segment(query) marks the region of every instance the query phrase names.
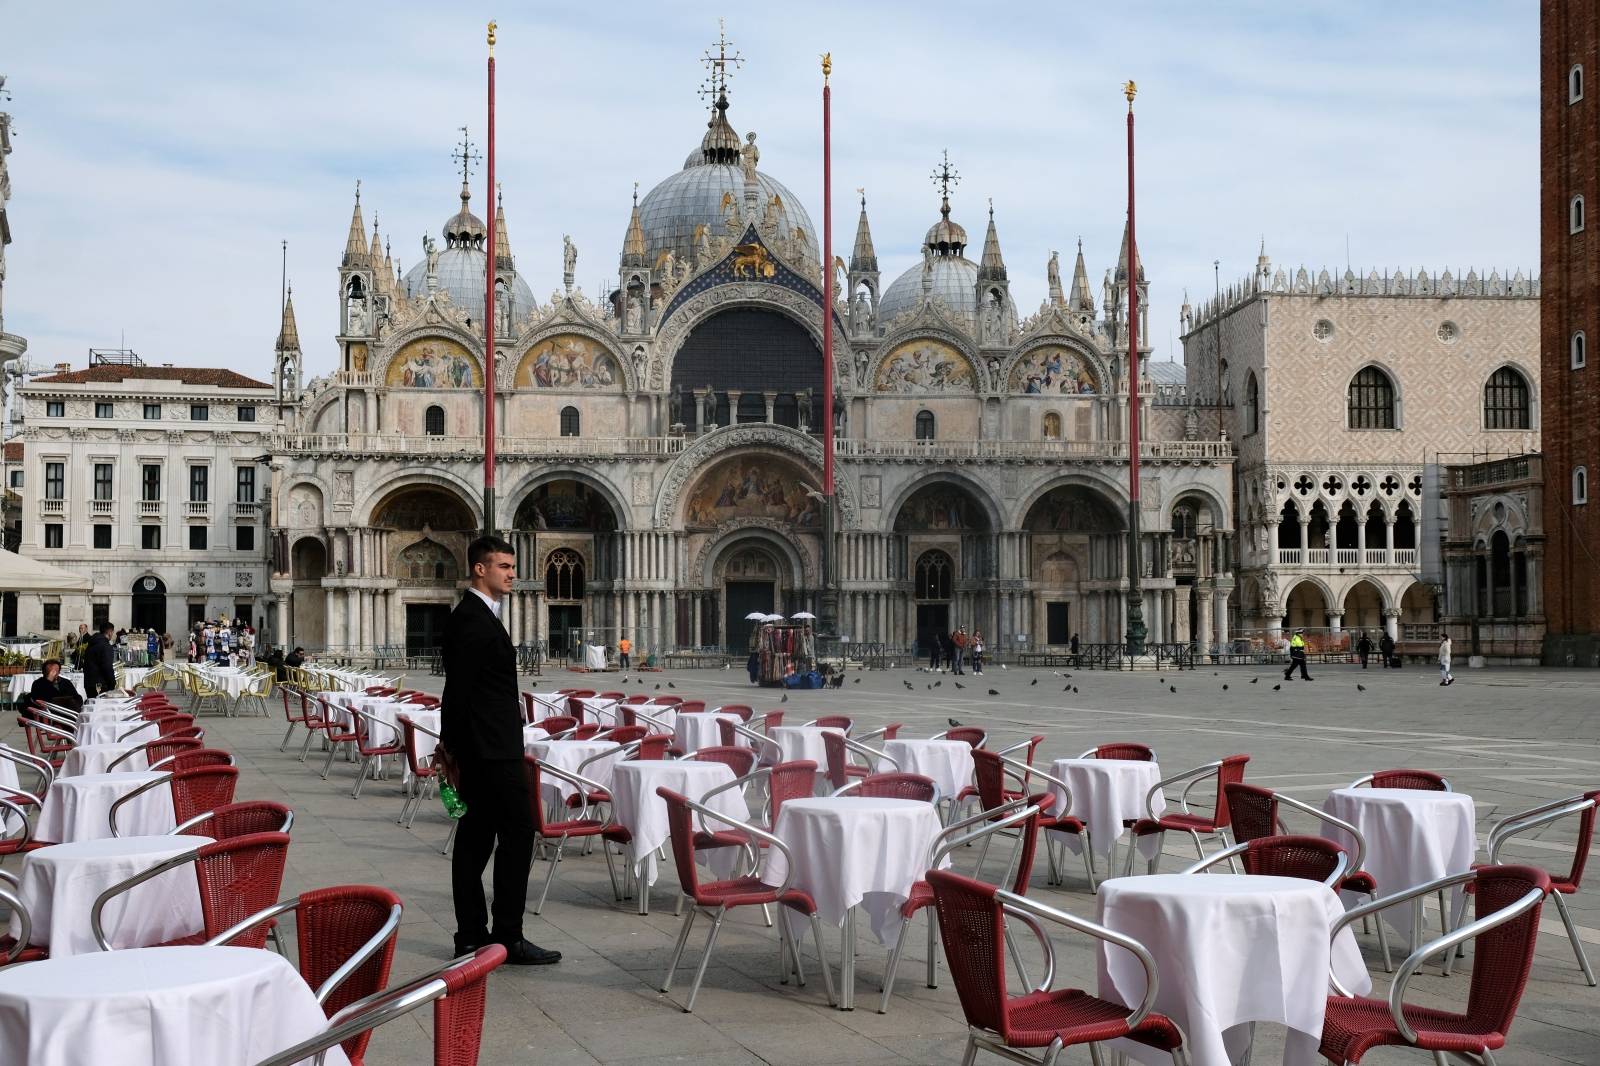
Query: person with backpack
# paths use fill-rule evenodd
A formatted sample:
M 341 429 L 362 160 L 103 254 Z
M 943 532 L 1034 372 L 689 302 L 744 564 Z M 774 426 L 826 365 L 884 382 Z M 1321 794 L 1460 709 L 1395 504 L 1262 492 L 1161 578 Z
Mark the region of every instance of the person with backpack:
M 1372 639 L 1362 630 L 1356 648 L 1360 665 L 1363 670 L 1368 669 L 1368 660 L 1373 648 Z
M 1386 631 L 1379 641 L 1379 649 L 1383 668 L 1387 669 L 1395 667 L 1395 641 Z

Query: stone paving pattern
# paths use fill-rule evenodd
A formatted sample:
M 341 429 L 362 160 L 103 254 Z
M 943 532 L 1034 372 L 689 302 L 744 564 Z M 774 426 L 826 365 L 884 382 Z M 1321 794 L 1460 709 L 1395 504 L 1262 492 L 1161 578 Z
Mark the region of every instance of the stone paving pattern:
M 1600 678 L 1580 672 L 1466 671 L 1454 686 L 1441 688 L 1432 669 L 1383 670 L 1324 665 L 1307 684 L 1262 667 L 1137 674 L 990 669 L 983 678 L 902 669 L 853 675 L 840 691 L 782 693 L 751 688 L 737 670 L 605 676 L 602 687 L 680 695 L 784 710 L 795 723 L 825 713 L 851 713 L 860 730 L 899 720 L 908 736 L 930 736 L 951 718 L 988 728 L 993 748 L 1042 732 L 1040 765 L 1110 740 L 1136 740 L 1154 745 L 1166 775 L 1238 751 L 1253 755 L 1245 778 L 1318 804 L 1328 790 L 1378 768 L 1416 765 L 1441 772 L 1476 800 L 1480 841 L 1497 818 L 1539 802 L 1599 787 L 1600 748 L 1591 719 Z M 671 995 L 657 992 L 681 920 L 673 915 L 674 876 L 668 868 L 656 885 L 649 917 L 614 901 L 599 852 L 565 859 L 542 917 L 527 915 L 527 937 L 566 956 L 556 968 L 502 969 L 492 979 L 482 1062 L 561 1064 L 958 1063 L 966 1031 L 955 992 L 942 963 L 940 988 L 924 988 L 922 918 L 917 919 L 888 1014 L 874 1011 L 887 951 L 864 931 L 858 957 L 857 1010 L 829 1009 L 807 938 L 809 985 L 779 984 L 777 940 L 753 908 L 733 913 L 725 925 L 693 1015 L 680 1011 L 707 926 L 698 921 Z M 238 797 L 281 800 L 297 811 L 284 894 L 339 883 L 375 883 L 397 891 L 406 908 L 393 970 L 396 980 L 432 967 L 449 955 L 453 925 L 448 860 L 440 853 L 449 825 L 435 800 L 407 831 L 394 822 L 402 803 L 397 773 L 350 798 L 355 765 L 337 760 L 327 781 L 297 758 L 301 733 L 283 754 L 281 703 L 271 718 L 207 719 L 211 738 L 236 754 L 241 770 Z M 1585 986 L 1553 906 L 1547 905 L 1532 980 L 1501 1064 L 1600 1063 L 1600 990 Z M 377 1032 L 369 1063 L 431 1063 L 430 1012 L 422 1011 Z M 1047 887 L 1041 854 L 1031 893 L 1042 901 L 1092 918 L 1096 907 L 1077 858 L 1067 857 L 1065 888 Z M 1094 950 L 1087 940 L 1058 935 L 1058 986 L 1095 987 Z M 1521 846 L 1516 859 L 1564 869 L 1570 861 L 1574 819 Z M 1413 980 L 1415 1002 L 1461 1005 L 1468 986 L 1464 972 L 1444 980 L 1436 967 Z M 1591 954 L 1600 965 L 1600 883 L 1570 900 Z M 1254 1062 L 1280 1062 L 1282 1029 L 1262 1024 Z M 523 686 L 547 691 L 597 680 L 557 669 Z M 1162 870 L 1175 871 L 1193 859 L 1188 839 L 1169 834 Z M 1358 936 L 1380 995 L 1388 988 L 1373 935 Z M 1390 1050 L 1367 1056 L 1373 1065 L 1427 1061 L 1423 1052 Z M 436 692 L 443 680 L 420 673 L 406 682 Z M 831 936 L 827 948 L 837 969 L 839 940 Z M 1076 1050 L 1063 1061 L 1088 1062 L 1087 1051 Z M 535 859 L 535 887 L 547 867 Z

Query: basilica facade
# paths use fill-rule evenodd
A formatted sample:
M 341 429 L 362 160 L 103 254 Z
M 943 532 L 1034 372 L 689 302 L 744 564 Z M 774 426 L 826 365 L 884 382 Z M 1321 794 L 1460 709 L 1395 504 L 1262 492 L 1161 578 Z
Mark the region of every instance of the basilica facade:
M 750 612 L 818 611 L 822 589 L 821 434 L 836 435 L 838 633 L 850 642 L 908 649 L 937 630 L 980 629 L 994 651 L 1121 641 L 1125 628 L 1129 460 L 1142 463 L 1144 615 L 1152 641 L 1208 644 L 1226 639 L 1232 578 L 1232 443 L 1218 434 L 1204 441 L 1182 408 L 1152 403 L 1145 380 L 1141 454 L 1130 458 L 1127 318 L 1131 287 L 1148 292 L 1143 266 L 1124 249 L 1095 292 L 1081 248 L 1065 285 L 1052 256 L 1047 301 L 1025 318 L 1014 304 L 993 210 L 976 257 L 943 182 L 918 265 L 887 281 L 880 276 L 864 198 L 850 260 L 835 260 L 834 304 L 829 310 L 818 236 L 802 200 L 761 165 L 754 138 L 735 131 L 724 91 L 685 164 L 636 201 L 624 221 L 615 287 L 592 300 L 573 286 L 577 249 L 565 247 L 565 286 L 541 302 L 518 271 L 503 210 L 492 234 L 472 211 L 469 188 L 422 260 L 401 277 L 356 202 L 340 265 L 340 369 L 306 383 L 291 300 L 276 347 L 282 430 L 273 473 L 269 631 L 306 647 L 432 646 L 466 576 L 465 547 L 482 525 L 483 375 L 495 375 L 499 499 L 491 522 L 516 545 L 520 576 L 505 619 L 516 642 L 546 641 L 556 655 L 581 633 L 609 643 L 626 634 L 640 651 L 746 646 Z M 832 331 L 834 396 L 823 395 L 822 329 Z M 497 256 L 496 306 L 484 308 L 485 256 Z M 494 314 L 495 354 L 484 353 L 484 315 Z M 1147 350 L 1132 372 L 1148 376 Z

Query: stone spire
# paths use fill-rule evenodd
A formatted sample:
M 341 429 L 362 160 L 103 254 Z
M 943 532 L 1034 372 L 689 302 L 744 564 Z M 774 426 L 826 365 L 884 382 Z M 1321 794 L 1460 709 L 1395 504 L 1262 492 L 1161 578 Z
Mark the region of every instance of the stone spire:
M 300 345 L 292 302 L 292 286 L 290 286 L 283 309 L 280 330 L 276 342 L 275 351 L 279 353 L 294 352 L 299 352 Z
M 1004 280 L 1007 275 L 1000 247 L 991 200 L 989 207 L 989 217 L 984 247 L 980 261 L 978 275 L 981 280 Z
M 364 223 L 360 202 L 360 185 L 357 181 L 355 201 L 346 245 L 341 266 L 350 267 L 364 262 L 368 254 L 368 248 L 364 230 Z
M 515 271 L 509 240 L 503 204 L 503 194 L 497 186 L 496 195 L 497 196 L 494 246 L 497 270 L 510 273 Z
M 1128 279 L 1128 268 L 1129 248 L 1128 229 L 1125 222 L 1115 275 L 1115 281 L 1124 282 Z M 1138 281 L 1143 284 L 1146 280 L 1141 256 L 1137 265 Z
M 1070 291 L 1069 307 L 1071 311 L 1092 314 L 1094 313 L 1094 303 L 1087 276 L 1087 272 L 1080 238 L 1078 247 Z
M 368 262 L 373 272 L 373 287 L 380 292 L 389 292 L 389 274 L 383 270 L 382 241 L 379 230 L 379 219 L 375 211 L 371 237 L 369 243 Z
M 625 237 L 622 266 L 627 267 L 648 267 L 648 253 L 640 218 L 636 182 L 634 190 L 632 211 Z
M 855 240 L 849 267 L 850 272 L 876 272 L 878 267 L 867 215 L 864 191 L 862 191 L 860 212 Z

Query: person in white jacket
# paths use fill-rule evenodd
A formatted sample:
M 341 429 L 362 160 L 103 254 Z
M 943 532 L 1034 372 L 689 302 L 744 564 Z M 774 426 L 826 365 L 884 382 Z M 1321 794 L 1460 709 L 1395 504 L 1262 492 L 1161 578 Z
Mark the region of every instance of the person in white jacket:
M 1451 670 L 1452 644 L 1450 636 L 1446 633 L 1442 638 L 1439 646 L 1438 659 L 1441 677 L 1440 686 L 1446 686 L 1452 684 L 1454 680 Z

